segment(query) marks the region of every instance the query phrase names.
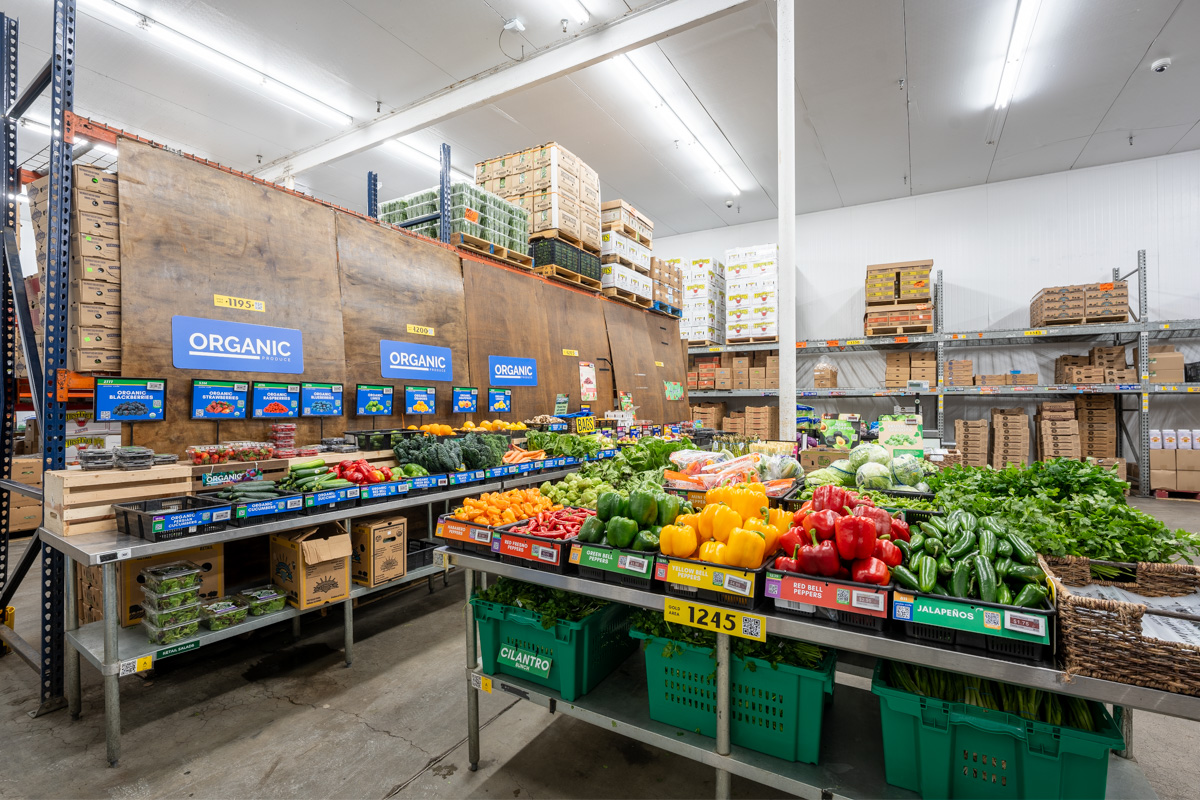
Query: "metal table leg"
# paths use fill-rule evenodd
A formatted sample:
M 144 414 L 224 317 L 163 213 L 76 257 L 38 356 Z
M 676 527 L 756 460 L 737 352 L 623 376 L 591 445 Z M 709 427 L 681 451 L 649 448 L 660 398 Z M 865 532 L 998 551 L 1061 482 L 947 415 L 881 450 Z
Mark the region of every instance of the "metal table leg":
M 352 666 L 354 636 L 353 631 L 353 599 L 349 597 L 343 602 L 344 612 L 344 643 L 345 661 L 346 667 Z
M 718 755 L 729 755 L 731 751 L 730 736 L 730 639 L 728 634 L 717 634 L 717 708 L 716 751 Z M 731 774 L 727 771 L 719 769 L 716 772 L 716 800 L 729 800 L 731 788 Z
M 479 691 L 468 683 L 467 692 L 467 707 L 469 766 L 470 771 L 476 771 L 480 757 L 479 712 Z M 464 572 L 465 591 L 468 602 L 466 610 L 466 664 L 468 671 L 476 669 L 478 665 L 476 642 L 476 626 L 473 614 L 473 608 L 469 602 L 474 590 L 474 570 L 467 568 Z
M 1120 707 L 1114 706 L 1114 713 L 1119 715 L 1118 719 L 1121 732 L 1125 742 L 1125 749 L 1115 752 L 1119 757 L 1130 759 L 1134 758 L 1133 749 L 1134 738 L 1133 709 L 1126 707 Z
M 301 619 L 299 615 L 292 617 L 292 638 L 297 641 L 301 636 Z
M 65 687 L 71 719 L 79 719 L 81 712 L 80 654 L 68 642 L 65 646 Z M 77 563 L 71 558 L 65 558 L 65 622 L 64 627 L 67 632 L 77 630 L 79 625 L 76 574 Z
M 105 709 L 107 759 L 110 767 L 115 767 L 119 761 L 121 726 L 120 715 L 118 634 L 120 623 L 118 614 L 117 571 L 118 563 L 114 561 L 103 564 L 102 590 L 104 617 L 104 647 L 103 670 Z

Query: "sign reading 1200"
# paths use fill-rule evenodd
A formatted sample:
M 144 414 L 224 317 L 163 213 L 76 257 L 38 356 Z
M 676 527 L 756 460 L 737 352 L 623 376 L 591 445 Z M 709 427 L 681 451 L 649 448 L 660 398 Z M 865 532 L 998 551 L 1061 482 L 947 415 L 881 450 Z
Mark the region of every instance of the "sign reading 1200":
M 427 381 L 451 381 L 453 377 L 452 351 L 448 348 L 388 340 L 380 340 L 381 377 Z
M 227 372 L 251 372 L 297 374 L 304 372 L 302 331 L 298 330 L 186 316 L 172 316 L 172 345 L 173 365 L 180 369 L 203 369 Z

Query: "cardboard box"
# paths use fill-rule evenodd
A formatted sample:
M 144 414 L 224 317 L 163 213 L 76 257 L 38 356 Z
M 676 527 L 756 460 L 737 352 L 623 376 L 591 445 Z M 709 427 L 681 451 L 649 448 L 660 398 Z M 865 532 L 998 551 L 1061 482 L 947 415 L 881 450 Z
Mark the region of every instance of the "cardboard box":
M 73 302 L 70 307 L 68 315 L 69 326 L 86 327 L 104 327 L 119 330 L 121 326 L 121 310 L 119 305 L 107 305 L 91 303 L 79 303 Z
M 75 301 L 81 304 L 95 304 L 120 307 L 121 303 L 121 284 L 104 281 L 79 280 L 72 282 L 71 290 Z
M 71 347 L 68 350 L 68 369 L 79 373 L 102 372 L 113 372 L 120 373 L 122 365 L 122 354 L 120 350 Z
M 121 277 L 121 262 L 93 256 L 73 256 L 69 263 L 69 273 L 71 281 L 80 280 L 96 280 L 114 283 L 120 283 Z
M 121 333 L 119 329 L 96 326 L 74 326 L 69 329 L 68 343 L 70 348 L 121 351 Z
M 1173 471 L 1177 469 L 1177 459 L 1176 455 L 1178 451 L 1173 449 L 1151 449 L 1149 462 L 1151 471 Z
M 140 604 L 143 596 L 140 588 L 143 582 L 140 575 L 141 570 L 173 561 L 184 560 L 194 563 L 202 568 L 200 594 L 203 599 L 213 599 L 223 596 L 225 592 L 224 571 L 224 545 L 220 543 L 122 561 L 119 565 L 118 600 L 122 626 L 127 627 L 137 624 L 145 615 Z
M 351 576 L 354 583 L 372 587 L 403 577 L 406 573 L 407 553 L 407 521 L 405 516 L 386 516 L 355 520 L 351 529 L 352 556 L 351 561 Z
M 1176 490 L 1177 483 L 1176 478 L 1177 473 L 1173 470 L 1157 470 L 1151 469 L 1150 474 L 1150 488 L 1172 491 Z
M 1175 456 L 1175 467 L 1178 472 L 1196 472 L 1200 471 L 1200 450 L 1177 450 L 1173 451 L 1151 450 L 1152 457 L 1151 460 L 1152 470 L 1154 467 L 1153 454 L 1165 452 L 1174 452 Z
M 333 524 L 270 535 L 270 560 L 272 576 L 278 586 L 286 591 L 291 604 L 302 610 L 348 599 L 350 587 L 350 561 L 352 553 L 351 537 Z
M 86 165 L 74 165 L 73 185 L 78 191 L 112 197 L 118 197 L 118 178 L 117 174 L 105 171 L 94 166 Z
M 1179 471 L 1175 473 L 1176 485 L 1174 490 L 1182 492 L 1200 492 L 1200 471 Z

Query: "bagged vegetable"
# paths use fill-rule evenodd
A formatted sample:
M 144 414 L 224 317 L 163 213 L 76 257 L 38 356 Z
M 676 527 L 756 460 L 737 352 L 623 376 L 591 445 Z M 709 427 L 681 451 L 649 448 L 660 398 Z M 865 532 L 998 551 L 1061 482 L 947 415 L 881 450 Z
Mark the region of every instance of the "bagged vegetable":
M 920 459 L 908 454 L 904 454 L 896 457 L 891 463 L 892 478 L 895 483 L 907 486 L 915 486 L 924 480 L 924 472 Z
M 850 451 L 848 459 L 851 469 L 856 471 L 865 464 L 871 462 L 886 465 L 890 464 L 891 459 L 887 449 L 876 443 L 864 443 L 855 447 Z
M 855 480 L 858 488 L 875 489 L 888 489 L 892 487 L 891 473 L 888 467 L 876 462 L 868 462 L 859 467 L 855 475 Z

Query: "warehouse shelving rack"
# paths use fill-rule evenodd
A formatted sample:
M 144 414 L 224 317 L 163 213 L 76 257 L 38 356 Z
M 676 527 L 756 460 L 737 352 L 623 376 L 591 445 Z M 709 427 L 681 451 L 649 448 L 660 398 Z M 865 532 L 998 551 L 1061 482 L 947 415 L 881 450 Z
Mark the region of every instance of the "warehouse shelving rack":
M 728 798 L 729 784 L 719 773 L 732 773 L 812 800 L 853 797 L 917 797 L 884 781 L 880 753 L 864 748 L 863 727 L 878 715 L 879 699 L 857 688 L 839 685 L 834 703 L 838 713 L 826 715 L 826 724 L 844 735 L 822 736 L 827 749 L 818 765 L 790 762 L 730 745 L 730 726 L 733 709 L 729 687 L 731 641 L 728 634 L 717 634 L 715 684 L 716 740 L 650 720 L 641 650 L 593 691 L 570 702 L 548 688 L 505 675 L 487 676 L 480 667 L 473 607 L 469 605 L 465 635 L 469 766 L 474 771 L 480 760 L 479 692 L 503 692 L 690 759 L 718 770 L 717 798 Z M 1127 748 L 1109 760 L 1108 797 L 1144 796 L 1153 793 L 1139 767 L 1130 759 L 1133 737 L 1131 709 L 1142 709 L 1190 720 L 1200 720 L 1200 698 L 1093 678 L 1069 676 L 1049 665 L 1022 662 L 970 649 L 926 643 L 886 631 L 878 632 L 758 609 L 767 633 L 839 650 L 838 671 L 855 677 L 870 677 L 872 658 L 895 660 L 1093 700 L 1116 706 Z M 507 564 L 483 556 L 440 548 L 434 561 L 464 569 L 467 599 L 472 596 L 478 575 L 502 576 L 663 613 L 667 595 Z
M 451 176 L 451 150 L 447 142 L 440 145 L 439 172 L 439 185 L 438 210 L 420 217 L 393 224 L 399 228 L 408 229 L 431 222 L 438 222 L 438 240 L 444 243 L 450 243 L 450 218 L 449 211 Z M 369 171 L 367 175 L 367 198 L 368 216 L 378 221 L 379 213 L 379 180 L 377 172 Z
M 1145 249 L 1137 251 L 1137 267 L 1125 274 L 1114 268 L 1113 281 L 1136 279 L 1138 294 L 1138 306 L 1133 321 L 1035 328 L 945 332 L 943 322 L 945 309 L 942 270 L 937 271 L 934 333 L 909 335 L 798 341 L 796 346 L 798 354 L 888 351 L 934 344 L 937 356 L 937 385 L 924 390 L 870 388 L 798 389 L 796 398 L 909 397 L 937 397 L 937 435 L 945 436 L 944 400 L 976 396 L 1019 397 L 1043 397 L 1100 394 L 1116 396 L 1119 431 L 1117 455 L 1124 453 L 1123 440 L 1137 455 L 1149 452 L 1150 400 L 1152 395 L 1175 396 L 1200 395 L 1200 383 L 1158 384 L 1149 383 L 1149 342 L 1200 338 L 1200 319 L 1149 320 Z M 1039 344 L 1044 342 L 1075 343 L 1109 342 L 1137 348 L 1137 370 L 1141 381 L 1131 384 L 1050 384 L 1031 386 L 949 386 L 945 384 L 945 364 L 948 352 L 960 348 L 985 348 Z M 723 391 L 688 391 L 689 398 L 752 397 L 778 397 L 778 391 L 745 390 Z M 691 355 L 779 349 L 779 343 L 688 348 Z M 1124 413 L 1139 413 L 1136 437 L 1125 424 Z M 1122 404 L 1126 395 L 1140 396 L 1141 402 L 1130 408 Z M 1139 480 L 1139 495 L 1150 496 L 1149 480 Z

